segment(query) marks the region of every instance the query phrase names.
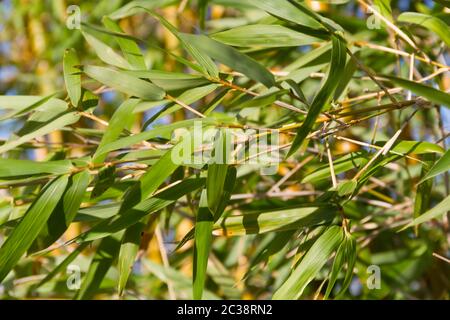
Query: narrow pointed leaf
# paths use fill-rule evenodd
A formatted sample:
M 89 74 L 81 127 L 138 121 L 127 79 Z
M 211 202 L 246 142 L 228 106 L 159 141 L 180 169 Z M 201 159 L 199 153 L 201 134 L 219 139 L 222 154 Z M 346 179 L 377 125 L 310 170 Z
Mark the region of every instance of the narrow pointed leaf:
M 433 219 L 438 218 L 444 214 L 445 213 L 449 211 L 450 205 L 450 195 L 445 198 L 438 204 L 418 217 L 416 218 L 410 223 L 401 230 L 403 230 L 410 227 L 418 225 Z
M 75 298 L 78 300 L 84 300 L 91 299 L 99 288 L 107 272 L 115 260 L 119 252 L 120 244 L 119 238 L 124 234 L 120 232 L 109 237 L 102 239 L 92 260 L 88 270 L 83 279 L 80 290 L 77 293 Z
M 86 40 L 89 44 L 95 51 L 98 57 L 104 62 L 110 65 L 115 66 L 119 68 L 126 69 L 130 69 L 130 65 L 122 56 L 117 53 L 110 47 L 92 35 L 85 31 L 82 33 Z
M 68 176 L 64 175 L 48 183 L 40 195 L 27 211 L 22 219 L 3 244 L 0 249 L 0 282 L 3 280 L 31 245 L 45 224 L 50 215 L 62 196 L 68 181 Z
M 273 75 L 263 66 L 248 56 L 231 47 L 203 35 L 181 34 L 181 38 L 188 42 L 193 46 L 202 52 L 203 52 L 212 58 L 226 65 L 256 81 L 260 82 L 269 88 L 275 85 L 275 80 Z
M 212 214 L 208 207 L 206 190 L 203 190 L 200 200 L 199 207 L 196 218 L 194 240 L 195 238 L 194 251 L 193 283 L 193 298 L 197 300 L 202 298 L 206 277 L 206 273 L 209 253 L 211 248 L 212 238 L 213 215 Z
M 59 175 L 69 173 L 73 167 L 72 163 L 68 160 L 61 160 L 41 162 L 37 161 L 16 159 L 0 158 L 0 179 L 22 177 L 26 177 L 34 175 L 50 174 Z
M 121 37 L 115 37 L 116 40 L 120 47 L 122 51 L 124 56 L 132 68 L 136 70 L 143 70 L 147 69 L 144 57 L 143 57 L 140 49 L 136 42 L 132 40 Z M 123 31 L 114 21 L 107 17 L 103 17 L 102 21 L 106 28 L 114 32 L 123 33 Z
M 254 25 L 247 25 L 234 28 L 210 35 L 212 39 L 216 40 L 228 45 L 242 47 L 246 47 L 255 46 L 264 48 L 298 46 L 309 45 L 317 42 L 321 42 L 324 40 L 311 36 L 307 35 L 279 25 L 267 25 L 258 24 Z
M 310 132 L 314 124 L 316 119 L 326 104 L 328 103 L 340 81 L 342 75 L 344 71 L 346 59 L 346 45 L 342 40 L 333 35 L 332 40 L 333 45 L 332 48 L 332 53 L 330 70 L 325 83 L 315 97 L 309 109 L 307 116 L 298 131 L 287 156 L 288 157 L 296 152 Z
M 67 91 L 70 99 L 73 106 L 77 107 L 80 101 L 81 97 L 81 70 L 79 69 L 80 63 L 77 55 L 75 49 L 67 49 L 64 54 L 63 63 L 64 79 Z
M 450 46 L 450 27 L 442 20 L 434 16 L 422 13 L 412 12 L 404 12 L 397 17 L 398 21 L 416 24 L 428 29 L 439 36 L 443 40 L 447 46 Z
M 37 137 L 39 137 L 74 123 L 78 121 L 80 117 L 76 112 L 69 112 L 55 118 L 42 124 L 35 130 L 25 134 L 15 139 L 10 140 L 2 145 L 0 147 L 0 153 L 3 153 L 12 149 Z
M 450 108 L 450 94 L 445 92 L 423 84 L 401 78 L 390 76 L 383 75 L 382 77 L 405 89 L 412 91 L 416 95 L 423 97 L 430 101 Z
M 429 170 L 419 183 L 423 183 L 425 181 L 438 175 L 449 171 L 450 169 L 450 149 L 446 151 L 444 155 L 440 158 L 436 162 Z
M 135 96 L 146 100 L 155 101 L 161 100 L 164 98 L 165 94 L 164 90 L 148 82 L 132 76 L 126 73 L 103 67 L 93 66 L 86 66 L 83 70 L 87 75 L 105 85 L 131 96 Z
M 297 7 L 292 4 L 286 0 L 243 0 L 242 3 L 248 4 L 265 11 L 272 15 L 297 24 L 309 27 L 315 29 L 322 28 L 321 24 L 304 11 L 302 11 Z
M 99 153 L 99 150 L 107 144 L 117 140 L 125 127 L 129 122 L 133 115 L 133 111 L 135 107 L 139 101 L 138 99 L 129 99 L 122 103 L 117 109 L 114 113 L 105 132 L 99 145 L 96 152 L 93 157 L 93 163 L 99 163 L 103 162 L 106 157 L 106 153 Z
M 316 276 L 325 264 L 334 250 L 339 246 L 343 239 L 343 233 L 341 227 L 336 226 L 332 226 L 325 231 L 314 243 L 293 271 L 289 277 L 273 295 L 273 299 L 277 300 L 282 299 L 298 299 L 302 294 L 305 288 Z

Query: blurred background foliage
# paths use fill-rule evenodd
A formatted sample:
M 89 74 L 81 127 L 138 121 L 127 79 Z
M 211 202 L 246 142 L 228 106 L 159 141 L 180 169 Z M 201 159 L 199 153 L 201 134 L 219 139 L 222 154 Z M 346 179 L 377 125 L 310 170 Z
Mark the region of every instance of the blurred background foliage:
M 87 1 L 45 0 L 4 0 L 0 4 L 0 94 L 5 95 L 26 95 L 47 96 L 56 92 L 64 98 L 63 56 L 67 48 L 75 48 L 82 65 L 99 64 L 98 56 L 79 31 L 67 28 L 66 23 L 71 14 L 67 9 L 71 4 L 79 6 L 83 23 L 103 28 L 102 17 L 113 15 L 123 32 L 136 38 L 148 69 L 184 73 L 193 73 L 174 56 L 189 57 L 177 38 L 154 17 L 142 11 L 129 15 L 119 11 L 130 3 L 138 3 L 155 11 L 183 33 L 213 33 L 249 24 L 274 23 L 274 18 L 263 11 L 232 0 L 159 0 L 137 1 L 111 0 Z M 446 216 L 423 224 L 417 229 L 397 230 L 412 219 L 422 163 L 416 160 L 432 156 L 412 152 L 409 157 L 402 157 L 388 164 L 371 177 L 352 200 L 342 204 L 352 235 L 357 239 L 357 257 L 349 288 L 340 298 L 348 299 L 448 299 L 450 284 L 449 244 L 449 222 Z M 247 299 L 269 299 L 288 277 L 292 269 L 311 245 L 321 228 L 298 228 L 293 230 L 235 236 L 222 236 L 217 231 L 209 258 L 204 298 Z M 193 240 L 176 250 L 177 243 L 192 229 L 199 195 L 193 194 L 194 199 L 184 198 L 175 205 L 164 209 L 146 221 L 136 262 L 122 298 L 129 299 L 192 298 Z M 256 171 L 240 172 L 227 213 L 245 213 L 275 210 L 312 203 L 332 185 L 324 139 L 312 141 L 308 151 L 282 162 L 275 176 L 262 176 Z M 340 25 L 345 31 L 346 40 L 360 61 L 378 75 L 394 75 L 407 79 L 410 75 L 410 55 L 414 50 L 382 22 L 379 29 L 369 29 L 366 24 L 371 15 L 359 1 L 304 1 L 308 7 Z M 95 144 L 105 127 L 95 119 L 109 120 L 127 95 L 115 90 L 106 90 L 87 77 L 82 86 L 99 96 L 93 119 L 83 117 L 71 127 L 90 129 L 73 133 L 58 129 L 45 136 L 37 138 L 25 148 L 9 151 L 9 157 L 39 161 L 81 158 L 95 150 Z M 72 298 L 77 292 L 68 288 L 66 282 L 70 274 L 63 269 L 43 285 L 36 285 L 80 245 L 73 243 L 45 253 L 23 258 L 0 286 L 0 298 Z M 314 95 L 328 66 L 329 50 L 310 55 L 321 45 L 315 43 L 301 46 L 260 47 L 242 46 L 237 48 L 251 56 L 279 77 L 293 71 L 299 72 L 296 81 L 309 102 Z M 376 1 L 393 9 L 385 15 L 399 26 L 436 65 L 415 60 L 412 78 L 419 79 L 446 67 L 449 57 L 448 47 L 441 38 L 426 28 L 396 21 L 402 12 L 417 12 L 438 17 L 448 28 L 450 20 L 448 1 L 400 1 Z M 267 107 L 263 108 L 233 89 L 224 94 L 218 89 L 190 105 L 205 111 L 217 96 L 224 95 L 215 112 L 237 115 L 242 124 L 275 127 L 297 121 L 296 117 L 271 102 L 259 101 Z M 392 110 L 386 114 L 363 121 L 342 133 L 343 138 L 330 141 L 330 149 L 334 159 L 342 159 L 343 155 L 374 150 L 351 140 L 370 142 L 389 140 L 405 121 L 409 113 L 403 110 Z M 446 150 L 450 121 L 448 108 L 436 104 L 419 112 L 406 126 L 399 138 L 404 141 L 430 141 Z M 94 224 L 88 218 L 97 211 L 88 208 L 116 202 L 128 186 L 123 178 L 130 172 L 123 170 L 106 182 L 106 192 L 97 197 L 84 196 L 82 207 L 58 243 L 74 238 Z M 39 190 L 36 185 L 12 184 L 2 179 L 0 194 L 0 240 L 8 235 L 8 223 L 22 214 Z M 335 100 L 340 107 L 363 105 L 369 107 L 391 102 L 362 70 L 354 66 L 350 83 Z M 118 269 L 115 262 L 90 298 L 117 298 Z M 331 258 L 305 290 L 301 298 L 322 298 L 333 262 Z M 443 200 L 449 193 L 448 172 L 436 178 L 428 193 L 429 209 Z M 164 107 L 156 104 L 135 115 L 127 127 L 132 132 L 139 132 L 146 122 Z M 71 264 L 80 266 L 83 278 L 98 247 L 95 241 L 84 248 Z M 194 117 L 187 109 L 180 109 L 155 120 L 146 130 Z M 15 118 L 0 121 L 0 140 L 5 141 L 22 127 L 27 119 Z M 381 267 L 381 289 L 369 290 L 366 283 L 371 274 L 366 269 L 373 264 Z M 445 92 L 450 86 L 447 70 L 434 76 L 427 84 Z M 96 36 L 119 52 L 119 47 L 109 35 L 97 31 Z M 265 92 L 244 78 L 235 82 L 245 88 Z M 340 180 L 351 179 L 358 170 L 337 174 Z M 411 97 L 406 89 L 392 93 L 401 100 Z M 286 96 L 281 98 L 301 108 L 306 107 Z M 340 274 L 338 284 L 329 297 L 336 297 L 342 279 Z M 344 120 L 358 119 L 358 115 L 350 114 Z M 376 45 L 398 51 L 377 50 Z M 221 71 L 231 72 L 231 68 L 221 65 Z M 179 97 L 184 90 L 173 91 Z M 175 172 L 170 181 L 178 180 Z M 150 165 L 155 162 L 147 161 L 140 164 Z M 369 100 L 359 98 L 370 94 Z M 289 135 L 283 142 L 291 140 Z

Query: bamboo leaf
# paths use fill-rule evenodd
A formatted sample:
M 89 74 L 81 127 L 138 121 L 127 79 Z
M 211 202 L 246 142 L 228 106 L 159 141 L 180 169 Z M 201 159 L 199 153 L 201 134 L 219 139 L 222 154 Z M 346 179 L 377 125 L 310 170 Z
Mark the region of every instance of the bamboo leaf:
M 219 78 L 219 71 L 217 67 L 210 57 L 206 54 L 202 52 L 194 45 L 181 33 L 171 24 L 162 16 L 152 11 L 145 10 L 150 14 L 160 20 L 160 21 L 173 35 L 177 37 L 189 53 L 199 64 L 203 72 L 214 78 Z
M 95 163 L 99 163 L 103 162 L 106 157 L 106 153 L 99 153 L 99 151 L 106 145 L 118 139 L 123 130 L 129 122 L 133 115 L 133 111 L 135 107 L 139 101 L 138 99 L 129 99 L 122 103 L 117 109 L 113 115 L 99 145 L 95 154 L 94 154 L 92 162 Z
M 357 252 L 356 251 L 356 240 L 353 236 L 349 235 L 345 240 L 345 256 L 347 264 L 347 269 L 345 273 L 344 279 L 340 291 L 337 296 L 339 298 L 348 288 L 350 286 L 353 275 L 353 271 L 356 261 Z
M 244 0 L 240 3 L 251 5 L 259 9 L 262 9 L 270 14 L 285 20 L 301 25 L 309 27 L 313 29 L 317 29 L 322 28 L 321 24 L 313 18 L 307 13 L 305 8 L 303 11 L 296 6 L 285 0 Z
M 239 236 L 249 234 L 260 234 L 275 231 L 291 230 L 303 227 L 308 227 L 324 223 L 330 222 L 336 214 L 336 208 L 324 205 L 325 206 L 310 206 L 266 212 L 250 213 L 239 215 L 226 216 L 218 220 L 214 225 L 213 230 L 213 234 L 219 236 Z
M 123 54 L 130 65 L 133 69 L 138 70 L 143 70 L 147 69 L 144 57 L 143 57 L 140 49 L 136 42 L 132 40 L 121 37 L 114 37 L 121 49 Z M 109 18 L 105 16 L 102 21 L 106 28 L 112 31 L 112 32 L 123 33 L 123 31 L 114 21 Z
M 444 155 L 440 158 L 436 162 L 429 170 L 426 174 L 420 181 L 419 183 L 423 183 L 425 181 L 438 175 L 449 171 L 450 169 L 450 150 L 447 150 Z
M 450 28 L 445 22 L 438 18 L 428 14 L 413 12 L 404 12 L 398 16 L 398 21 L 416 24 L 428 29 L 439 36 L 443 40 L 447 46 L 450 46 Z
M 246 47 L 255 46 L 263 48 L 297 46 L 310 45 L 317 42 L 321 42 L 324 40 L 302 33 L 301 33 L 280 25 L 268 25 L 257 24 L 253 25 L 247 25 L 234 28 L 210 35 L 212 39 L 216 40 L 228 45 L 242 47 Z
M 450 96 L 448 93 L 444 92 L 423 84 L 408 80 L 396 77 L 383 75 L 383 79 L 384 78 L 403 88 L 411 91 L 417 95 L 425 98 L 428 100 L 438 104 L 446 106 L 448 108 L 450 108 Z
M 98 173 L 97 178 L 95 181 L 94 187 L 91 193 L 91 199 L 96 198 L 103 194 L 107 189 L 111 187 L 115 180 L 115 166 L 105 166 L 100 169 Z
M 114 70 L 103 67 L 93 66 L 86 66 L 83 70 L 87 75 L 105 85 L 131 96 L 135 96 L 146 100 L 155 101 L 161 100 L 164 98 L 165 94 L 164 90 L 148 82 L 132 76 L 124 72 Z
M 353 193 L 357 186 L 357 181 L 355 180 L 346 180 L 348 181 L 341 182 L 337 187 L 338 194 L 339 196 L 343 196 L 348 195 Z
M 115 260 L 119 252 L 120 244 L 119 238 L 123 235 L 122 231 L 111 236 L 102 239 L 93 258 L 79 290 L 75 297 L 78 300 L 84 300 L 91 299 L 99 288 L 107 272 Z
M 71 262 L 73 262 L 84 249 L 91 243 L 87 242 L 86 242 L 81 244 L 74 250 L 59 264 L 42 279 L 35 287 L 35 289 L 37 289 L 42 286 L 49 281 L 50 281 L 54 278 L 60 273 L 66 271 Z
M 119 272 L 118 287 L 118 294 L 122 296 L 127 282 L 132 270 L 139 248 L 141 241 L 141 235 L 146 223 L 142 221 L 141 221 L 127 228 L 122 239 L 119 252 L 118 265 Z
M 37 137 L 39 137 L 74 123 L 78 121 L 80 117 L 76 112 L 70 112 L 56 117 L 39 125 L 35 130 L 25 134 L 15 139 L 10 140 L 2 145 L 0 147 L 0 154 L 5 152 L 13 149 L 20 145 L 29 141 Z
M 157 70 L 131 70 L 125 72 L 136 77 L 150 80 L 151 82 L 167 91 L 183 90 L 184 89 L 195 88 L 206 85 L 211 83 L 201 75 L 197 75 L 182 73 L 161 71 Z
M 127 3 L 123 6 L 109 15 L 110 19 L 116 20 L 124 18 L 135 14 L 140 11 L 144 8 L 150 10 L 158 8 L 162 8 L 173 4 L 177 2 L 177 0 L 154 0 L 150 1 L 144 0 L 135 0 Z
M 22 219 L 3 244 L 0 250 L 0 282 L 3 280 L 31 245 L 43 227 L 62 196 L 68 181 L 68 175 L 63 175 L 47 184 L 40 195 L 27 211 Z
M 333 35 L 332 40 L 333 45 L 332 48 L 332 55 L 330 69 L 326 81 L 312 102 L 307 115 L 302 125 L 298 130 L 295 138 L 287 155 L 289 157 L 296 152 L 310 132 L 317 118 L 321 111 L 331 98 L 335 90 L 338 85 L 345 67 L 346 57 L 346 44 L 339 38 Z
M 80 101 L 81 97 L 81 72 L 79 68 L 80 64 L 78 57 L 74 49 L 67 49 L 64 54 L 63 63 L 64 79 L 67 91 L 70 99 L 73 106 L 77 107 Z
M 346 249 L 346 240 L 344 239 L 339 246 L 334 259 L 333 264 L 329 278 L 327 288 L 323 299 L 326 300 L 329 296 L 335 284 L 339 274 L 343 268 L 345 263 Z
M 38 237 L 32 247 L 32 252 L 43 250 L 48 247 L 61 237 L 73 221 L 83 200 L 83 196 L 88 186 L 90 179 L 90 173 L 86 170 L 77 173 L 70 177 L 64 194 L 48 219 L 46 225 L 42 228 Z
M 206 278 L 206 273 L 209 253 L 211 248 L 212 238 L 213 216 L 208 207 L 207 194 L 206 190 L 203 190 L 200 200 L 199 207 L 196 218 L 194 240 L 195 238 L 194 251 L 193 283 L 193 298 L 196 300 L 202 299 L 203 291 Z
M 337 226 L 332 226 L 327 229 L 314 243 L 297 266 L 292 272 L 290 276 L 274 294 L 272 298 L 276 300 L 283 299 L 298 299 L 302 294 L 305 288 L 315 277 L 327 261 L 332 253 L 341 243 L 343 239 L 342 229 Z
M 230 67 L 239 72 L 241 72 L 250 78 L 263 84 L 268 88 L 269 88 L 275 85 L 275 80 L 272 74 L 264 67 L 253 59 L 233 48 L 203 35 L 180 34 L 181 38 L 188 42 L 200 51 L 203 52 L 212 58 Z
M 84 30 L 82 34 L 91 47 L 92 46 L 96 53 L 99 58 L 104 62 L 110 65 L 115 66 L 119 68 L 126 69 L 130 69 L 131 67 L 129 63 L 121 56 L 115 52 L 112 48 Z
M 403 228 L 402 227 L 401 231 L 407 228 L 421 224 L 428 221 L 439 217 L 448 211 L 450 207 L 450 196 L 448 196 L 444 199 L 438 204 L 418 217 L 413 220 L 413 221 Z
M 78 237 L 78 241 L 90 241 L 108 236 L 133 225 L 139 222 L 144 217 L 160 210 L 173 203 L 185 195 L 198 189 L 205 184 L 205 179 L 198 178 L 196 179 L 187 179 L 177 184 L 172 187 L 157 194 L 139 203 L 130 209 L 106 219 Z
M 34 175 L 51 174 L 56 175 L 60 175 L 64 174 L 69 173 L 73 167 L 71 162 L 67 160 L 47 161 L 43 162 L 28 160 L 12 159 L 4 158 L 0 158 L 0 179 L 8 179 Z

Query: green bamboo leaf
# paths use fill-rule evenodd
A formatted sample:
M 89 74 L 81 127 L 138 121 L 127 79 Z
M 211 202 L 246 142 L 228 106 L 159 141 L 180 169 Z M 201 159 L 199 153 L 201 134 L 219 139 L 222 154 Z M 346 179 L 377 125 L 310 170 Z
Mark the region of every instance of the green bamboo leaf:
M 74 123 L 78 121 L 80 117 L 77 112 L 69 112 L 57 116 L 43 123 L 34 123 L 30 125 L 36 130 L 26 130 L 31 131 L 15 139 L 10 140 L 0 146 L 0 153 L 3 153 L 12 149 L 37 137 L 45 135 L 56 130 L 58 130 L 66 126 Z
M 411 91 L 417 95 L 425 98 L 428 100 L 438 104 L 446 106 L 448 108 L 450 108 L 450 95 L 443 91 L 438 90 L 434 88 L 423 84 L 408 80 L 392 76 L 383 75 L 382 77 L 389 81 L 393 82 L 394 84 Z
M 394 143 L 391 149 L 392 152 L 399 154 L 404 154 L 404 155 L 413 153 L 418 155 L 422 154 L 435 153 L 440 153 L 440 154 L 444 153 L 444 149 L 437 144 L 425 141 L 403 140 L 399 140 Z M 378 141 L 374 144 L 378 146 L 383 146 L 387 141 Z
M 363 166 L 368 160 L 363 154 L 359 153 L 352 153 L 336 159 L 333 162 L 335 174 L 339 174 L 350 170 L 356 168 Z M 330 178 L 330 166 L 327 164 L 320 167 L 316 170 L 310 173 L 303 178 L 301 182 L 304 183 L 315 183 L 321 180 Z
M 338 298 L 347 290 L 350 285 L 351 281 L 353 277 L 353 271 L 356 261 L 357 252 L 356 251 L 356 240 L 354 237 L 350 235 L 351 236 L 346 236 L 345 241 L 345 256 L 347 267 L 342 285 L 337 297 Z
M 61 108 L 61 111 L 67 109 L 67 103 L 59 99 L 54 98 L 57 94 L 53 94 L 43 97 L 37 101 L 30 104 L 16 107 L 14 105 L 14 101 L 12 105 L 9 101 L 4 103 L 2 108 L 9 109 L 8 107 L 14 106 L 12 112 L 8 112 L 0 117 L 0 121 L 13 118 L 17 118 L 25 115 L 33 111 L 42 111 L 51 110 L 56 107 L 57 109 Z M 7 100 L 15 100 L 14 96 Z M 0 96 L 0 104 L 3 100 Z M 20 100 L 26 100 L 18 98 Z
M 129 189 L 126 194 L 122 206 L 121 211 L 126 210 L 130 208 L 136 204 L 142 201 L 153 194 L 157 189 L 180 165 L 173 162 L 173 148 L 164 154 L 139 180 L 136 184 Z
M 101 222 L 88 231 L 76 238 L 80 241 L 91 241 L 105 237 L 127 228 L 139 222 L 144 217 L 160 210 L 168 206 L 187 194 L 196 190 L 203 186 L 205 183 L 205 179 L 201 178 L 194 179 L 187 179 L 139 203 L 130 209 L 106 219 Z
M 141 178 L 138 184 L 130 189 L 126 196 L 119 212 L 119 214 L 127 214 L 133 204 L 144 199 L 149 195 L 153 194 L 157 189 L 179 166 L 172 162 L 172 155 L 170 150 L 149 169 Z M 141 232 L 145 225 L 145 224 L 142 220 L 126 229 L 121 245 L 119 257 L 119 284 L 118 288 L 119 294 L 122 294 L 126 284 L 139 247 Z M 138 192 L 140 196 L 140 200 L 135 196 Z
M 132 69 L 139 70 L 143 70 L 147 69 L 144 57 L 143 57 L 140 49 L 136 42 L 130 39 L 127 39 L 123 37 L 114 37 L 121 49 L 124 56 L 130 65 Z M 109 18 L 105 16 L 102 21 L 106 28 L 112 31 L 112 32 L 123 33 L 123 31 L 114 21 Z
M 326 81 L 312 102 L 307 115 L 302 125 L 298 130 L 295 138 L 287 155 L 289 157 L 296 152 L 310 132 L 317 118 L 321 111 L 331 98 L 341 79 L 341 77 L 344 71 L 346 59 L 346 46 L 343 40 L 334 35 L 332 38 L 332 53 L 330 70 L 326 79 Z
M 311 206 L 288 209 L 267 212 L 249 213 L 241 215 L 237 215 L 227 216 L 220 219 L 214 224 L 213 230 L 213 234 L 219 236 L 239 236 L 249 234 L 260 234 L 268 232 L 297 229 L 303 227 L 308 227 L 324 223 L 329 222 L 336 216 L 336 207 L 322 205 L 324 206 Z
M 132 76 L 124 72 L 114 70 L 103 67 L 93 66 L 86 66 L 83 71 L 90 77 L 108 86 L 121 92 L 147 100 L 154 101 L 162 100 L 165 96 L 164 90 L 148 82 Z
M 54 278 L 60 273 L 65 272 L 72 261 L 74 261 L 83 250 L 91 243 L 87 242 L 86 242 L 81 244 L 74 250 L 59 264 L 42 279 L 33 289 L 37 289 L 49 281 L 50 281 Z
M 92 298 L 98 290 L 107 272 L 110 268 L 118 255 L 120 246 L 120 239 L 124 232 L 119 232 L 111 236 L 102 239 L 93 258 L 79 290 L 74 299 L 81 300 L 86 300 Z
M 176 269 L 169 267 L 164 266 L 153 262 L 148 259 L 142 259 L 143 264 L 152 274 L 164 283 L 168 283 L 172 284 L 177 295 L 187 299 L 192 299 L 192 279 Z M 220 298 L 215 294 L 208 290 L 204 290 L 204 298 L 208 300 L 219 300 Z
M 198 8 L 200 20 L 200 28 L 204 29 L 205 27 L 205 22 L 208 5 L 209 0 L 199 0 L 198 4 Z
M 61 160 L 40 162 L 40 161 L 25 160 L 2 158 L 0 158 L 0 179 L 8 179 L 34 175 L 51 174 L 56 175 L 60 175 L 64 174 L 69 173 L 73 167 L 71 162 L 68 160 Z
M 324 40 L 298 32 L 286 27 L 279 25 L 268 25 L 256 24 L 254 25 L 247 25 L 234 28 L 210 35 L 212 39 L 216 40 L 228 45 L 242 47 L 246 47 L 255 46 L 263 48 L 297 46 L 310 45 L 317 42 L 321 42 Z
M 175 129 L 182 128 L 186 128 L 191 126 L 197 121 L 201 121 L 205 125 L 213 125 L 218 124 L 217 120 L 211 118 L 207 118 L 199 119 L 193 119 L 185 120 L 162 126 L 153 128 L 151 130 L 139 133 L 113 141 L 102 146 L 99 146 L 96 152 L 98 154 L 104 154 L 121 148 L 125 148 L 141 142 L 147 140 L 160 136 L 165 136 L 172 133 Z
M 304 26 L 309 27 L 313 29 L 318 29 L 322 28 L 321 24 L 310 15 L 306 10 L 307 9 L 302 10 L 298 7 L 285 0 L 244 0 L 239 3 L 253 6 L 279 18 Z
M 334 250 L 339 246 L 343 239 L 343 233 L 341 227 L 333 226 L 327 229 L 314 243 L 288 278 L 274 294 L 272 298 L 276 300 L 283 299 L 298 299 L 302 294 L 305 288 L 316 276 L 325 264 Z
M 118 284 L 118 293 L 121 297 L 125 288 L 137 255 L 141 241 L 141 235 L 145 225 L 145 221 L 139 221 L 139 222 L 127 228 L 122 239 L 120 247 L 118 262 L 119 277 Z
M 412 12 L 404 12 L 398 16 L 398 21 L 416 24 L 428 29 L 440 37 L 444 41 L 447 46 L 450 46 L 450 27 L 442 20 L 434 16 L 422 13 Z
M 338 195 L 341 196 L 345 196 L 353 193 L 357 186 L 357 181 L 355 180 L 349 180 L 339 183 L 339 185 L 337 187 Z
M 146 0 L 135 0 L 127 3 L 123 6 L 109 15 L 110 19 L 116 20 L 124 18 L 129 16 L 134 15 L 142 10 L 142 8 L 149 10 L 161 8 L 174 4 L 178 2 L 178 0 L 154 0 L 150 1 Z
M 30 250 L 33 252 L 42 250 L 48 247 L 61 237 L 73 221 L 83 200 L 83 196 L 90 182 L 90 176 L 89 171 L 85 170 L 77 173 L 70 177 L 65 191 L 63 196 L 56 207 L 51 214 L 47 221 L 46 225 L 42 228 L 38 237 Z
M 66 49 L 63 59 L 63 65 L 64 79 L 67 91 L 70 99 L 73 106 L 77 107 L 80 101 L 81 97 L 81 77 L 80 63 L 77 55 L 75 49 Z
M 391 3 L 390 5 L 391 0 L 374 0 L 374 4 L 382 15 L 387 19 L 392 22 L 393 22 L 392 12 Z
M 228 166 L 231 149 L 230 148 L 231 138 L 227 130 L 219 130 L 219 136 L 215 139 L 212 162 L 208 166 L 207 178 L 206 183 L 207 205 L 213 216 L 220 213 L 217 212 L 222 198 L 223 198 L 229 165 Z
M 450 149 L 445 152 L 445 153 L 429 170 L 425 176 L 421 179 L 419 183 L 423 183 L 425 181 L 438 175 L 449 171 L 450 169 Z
M 197 300 L 202 299 L 202 298 L 206 276 L 207 266 L 209 253 L 211 249 L 213 220 L 213 215 L 208 207 L 207 191 L 203 190 L 200 199 L 199 207 L 196 218 L 194 240 L 195 238 L 194 251 L 193 282 L 193 298 Z
M 237 173 L 237 169 L 234 167 L 228 167 L 228 168 L 223 188 L 223 191 L 220 198 L 217 206 L 214 212 L 214 220 L 215 222 L 220 218 L 226 207 L 227 206 L 232 194 L 236 181 Z
M 432 219 L 440 217 L 442 215 L 448 211 L 450 207 L 450 195 L 449 195 L 438 204 L 429 210 L 413 220 L 413 221 L 400 230 L 401 231 L 407 228 L 421 224 Z
M 147 123 L 151 123 L 159 118 L 172 113 L 183 108 L 179 104 L 173 103 L 169 100 L 165 100 L 161 101 L 149 103 L 143 102 L 139 104 L 136 108 L 134 112 L 140 112 L 145 111 L 156 106 L 164 105 L 163 110 L 153 117 L 147 121 L 143 128 L 147 128 Z M 177 100 L 181 101 L 186 104 L 191 104 L 201 99 L 214 91 L 222 85 L 216 84 L 209 84 L 202 86 L 198 87 L 187 90 L 177 97 Z M 201 119 L 195 119 L 198 120 L 203 120 Z
M 199 64 L 203 72 L 204 73 L 214 78 L 219 78 L 219 71 L 217 67 L 210 57 L 206 54 L 202 52 L 194 45 L 181 33 L 171 24 L 162 16 L 154 12 L 147 10 L 146 11 L 151 15 L 155 17 L 160 20 L 160 21 L 172 34 L 178 38 L 185 48 L 189 53 Z
M 414 201 L 414 207 L 413 218 L 416 218 L 426 211 L 430 208 L 431 199 L 433 182 L 432 180 L 421 180 L 418 184 L 416 194 Z M 421 179 L 425 178 L 433 164 L 436 158 L 435 154 L 427 154 L 423 157 L 423 161 L 421 172 Z M 416 235 L 418 232 L 417 227 L 416 229 Z
M 356 60 L 352 59 L 348 59 L 347 63 L 344 70 L 341 80 L 335 90 L 333 98 L 335 101 L 339 100 L 344 96 L 345 96 L 347 87 L 348 87 L 357 68 Z
M 333 264 L 329 278 L 328 283 L 325 294 L 323 299 L 326 300 L 329 296 L 329 295 L 335 284 L 339 274 L 343 268 L 345 263 L 346 251 L 346 243 L 347 241 L 348 240 L 344 239 L 339 246 L 334 259 Z
M 251 272 L 252 268 L 257 264 L 263 261 L 267 261 L 270 257 L 280 251 L 287 246 L 290 240 L 296 231 L 297 230 L 291 230 L 279 232 L 269 233 L 266 237 L 260 244 L 257 248 L 250 262 L 250 266 L 247 272 L 247 276 Z M 246 279 L 246 276 L 242 277 Z
M 150 80 L 151 82 L 167 91 L 171 91 L 180 90 L 199 87 L 210 83 L 210 81 L 206 79 L 202 76 L 198 75 L 183 73 L 171 72 L 155 70 L 131 70 L 125 72 L 136 77 Z
M 275 85 L 275 80 L 273 75 L 264 67 L 253 59 L 233 48 L 203 35 L 180 34 L 181 38 L 188 42 L 200 51 L 203 52 L 212 58 L 249 77 L 249 78 L 260 82 L 269 88 Z
M 4 281 L 3 280 L 31 245 L 43 227 L 62 196 L 68 181 L 68 175 L 63 175 L 47 184 L 40 194 L 29 208 L 20 222 L 13 230 L 0 249 L 0 282 Z
M 67 103 L 60 99 L 54 98 L 55 94 L 47 96 L 35 96 L 31 95 L 27 96 L 19 95 L 12 96 L 10 95 L 0 95 L 0 110 L 12 110 L 14 113 L 8 113 L 0 118 L 1 119 L 7 119 L 14 116 L 18 114 L 24 114 L 28 110 L 44 111 L 48 111 L 53 109 L 55 105 L 60 108 L 67 109 Z
M 107 64 L 123 69 L 130 69 L 131 67 L 129 63 L 122 56 L 115 52 L 112 48 L 101 41 L 85 30 L 82 33 L 84 37 L 89 44 L 95 51 L 97 55 L 101 60 Z
M 228 168 L 228 164 L 220 164 L 214 163 L 209 165 L 208 166 L 208 171 L 206 183 L 207 197 L 208 208 L 214 213 L 216 213 L 221 199 L 223 194 L 225 181 L 227 176 Z
M 97 198 L 98 197 L 103 194 L 106 190 L 112 186 L 115 180 L 115 166 L 105 166 L 100 169 L 98 173 L 97 177 L 95 181 L 94 187 L 91 193 L 91 199 Z
M 106 145 L 118 139 L 123 130 L 127 125 L 130 121 L 133 116 L 133 111 L 135 107 L 140 100 L 136 99 L 128 99 L 119 106 L 112 116 L 108 126 L 97 149 L 97 150 L 93 156 L 92 163 L 99 163 L 103 162 L 106 157 L 106 153 L 99 153 L 99 151 Z

